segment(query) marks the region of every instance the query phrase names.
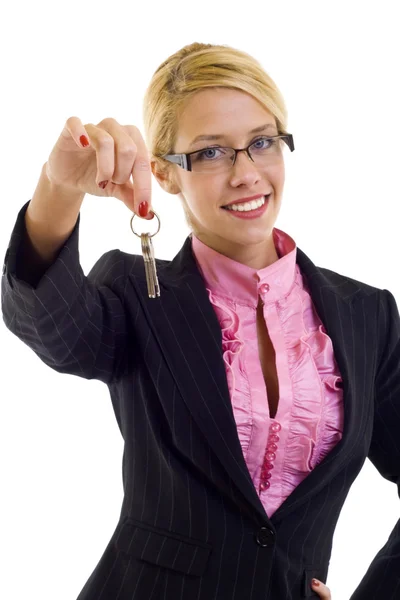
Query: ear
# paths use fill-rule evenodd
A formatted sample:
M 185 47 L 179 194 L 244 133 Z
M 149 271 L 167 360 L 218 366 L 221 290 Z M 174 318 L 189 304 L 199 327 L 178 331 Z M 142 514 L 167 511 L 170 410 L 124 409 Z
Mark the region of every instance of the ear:
M 156 161 L 151 161 L 151 166 L 152 172 L 154 176 L 164 191 L 174 195 L 178 194 L 181 191 L 173 176 L 172 169 L 168 168 L 161 170 L 158 165 Z

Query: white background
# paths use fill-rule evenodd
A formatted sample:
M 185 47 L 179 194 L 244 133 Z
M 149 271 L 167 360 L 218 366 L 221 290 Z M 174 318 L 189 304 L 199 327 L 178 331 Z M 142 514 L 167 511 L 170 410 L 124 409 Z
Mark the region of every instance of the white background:
M 44 164 L 68 117 L 76 115 L 86 124 L 114 116 L 121 124 L 134 123 L 143 131 L 141 110 L 143 94 L 157 66 L 171 54 L 192 41 L 228 44 L 248 52 L 258 59 L 281 89 L 289 111 L 288 131 L 294 135 L 295 153 L 287 153 L 285 190 L 277 227 L 287 232 L 315 264 L 393 293 L 400 305 L 400 284 L 398 275 L 400 90 L 398 60 L 400 52 L 398 2 L 247 1 L 123 2 L 51 2 L 40 1 L 12 3 L 1 9 L 1 187 L 0 254 L 4 256 L 18 211 L 32 196 Z M 10 599 L 70 600 L 76 597 L 99 560 L 116 525 L 122 501 L 122 441 L 105 384 L 54 372 L 0 322 L 1 381 L 0 448 L 1 461 L 0 560 L 0 597 Z M 337 525 L 327 583 L 335 600 L 345 600 L 350 596 L 400 516 L 396 486 L 383 479 L 368 460 L 351 489 Z M 130 232 L 130 210 L 119 200 L 87 196 L 81 210 L 80 260 L 86 274 L 101 255 L 114 247 L 135 254 L 140 253 L 140 240 Z M 153 178 L 153 205 L 161 217 L 161 231 L 152 241 L 158 258 L 173 259 L 189 233 L 178 197 L 164 193 Z

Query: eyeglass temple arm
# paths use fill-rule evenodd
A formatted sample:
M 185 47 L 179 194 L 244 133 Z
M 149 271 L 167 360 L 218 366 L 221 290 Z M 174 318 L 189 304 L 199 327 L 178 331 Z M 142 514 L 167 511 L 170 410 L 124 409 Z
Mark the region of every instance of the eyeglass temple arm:
M 282 137 L 289 147 L 292 153 L 293 152 L 295 148 L 294 149 L 293 135 L 291 134 L 282 134 L 278 137 Z
M 177 164 L 184 169 L 188 170 L 188 167 L 187 158 L 185 154 L 167 154 L 162 157 L 170 162 Z

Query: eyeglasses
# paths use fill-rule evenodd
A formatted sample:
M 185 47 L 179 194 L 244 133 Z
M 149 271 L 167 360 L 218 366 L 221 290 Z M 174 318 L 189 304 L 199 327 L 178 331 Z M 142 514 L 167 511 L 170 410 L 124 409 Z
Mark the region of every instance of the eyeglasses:
M 293 134 L 283 134 L 270 137 L 262 136 L 245 148 L 239 149 L 217 146 L 209 147 L 189 153 L 173 154 L 165 154 L 160 157 L 179 166 L 183 169 L 188 171 L 206 173 L 213 173 L 222 172 L 229 169 L 235 164 L 238 152 L 246 152 L 248 156 L 255 164 L 261 168 L 272 164 L 282 157 L 282 153 L 283 143 L 287 145 L 292 153 L 294 150 Z

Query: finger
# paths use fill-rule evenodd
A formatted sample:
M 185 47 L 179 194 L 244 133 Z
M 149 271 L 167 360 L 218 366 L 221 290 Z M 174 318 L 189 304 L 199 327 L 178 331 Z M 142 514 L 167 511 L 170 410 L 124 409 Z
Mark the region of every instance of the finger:
M 71 137 L 79 148 L 90 146 L 90 142 L 88 138 L 88 135 L 82 122 L 78 117 L 73 116 L 67 119 L 63 130 L 60 136 L 69 142 Z M 81 137 L 85 135 L 86 141 Z
M 324 583 L 319 580 L 317 580 L 313 579 L 311 585 L 312 589 L 316 592 L 321 599 L 326 600 L 332 600 L 330 590 Z M 314 581 L 318 582 L 320 584 L 315 586 Z
M 151 209 L 151 193 L 152 175 L 149 154 L 143 138 L 138 128 L 132 125 L 126 125 L 125 129 L 135 143 L 137 148 L 137 155 L 133 165 L 132 172 L 134 195 L 135 214 L 139 214 L 139 205 L 143 202 L 147 202 L 149 207 L 149 212 Z
M 129 125 L 120 125 L 114 118 L 106 118 L 98 124 L 112 136 L 114 140 L 114 173 L 112 177 L 112 183 L 118 186 L 111 192 L 122 201 L 133 211 L 139 215 L 139 205 L 142 200 L 137 200 L 137 190 L 135 195 L 135 186 L 130 179 L 135 162 L 138 158 L 138 149 L 135 140 L 137 138 L 136 131 L 136 127 Z M 145 218 L 149 220 L 155 216 L 151 211 L 151 188 L 148 203 L 148 214 Z M 144 145 L 146 153 L 148 148 Z M 150 175 L 150 188 L 151 186 L 151 173 Z M 142 137 L 138 129 L 139 137 Z
M 104 129 L 91 123 L 85 125 L 85 129 L 90 137 L 90 142 L 96 152 L 96 167 L 97 165 L 96 182 L 97 186 L 101 182 L 106 180 L 110 181 L 113 175 L 115 166 L 114 151 L 114 138 Z
M 97 126 L 108 132 L 112 137 L 114 141 L 114 171 L 112 177 L 112 183 L 120 185 L 126 184 L 130 179 L 133 165 L 137 155 L 137 147 L 135 142 L 127 130 L 125 126 L 120 125 L 114 118 L 105 118 Z

